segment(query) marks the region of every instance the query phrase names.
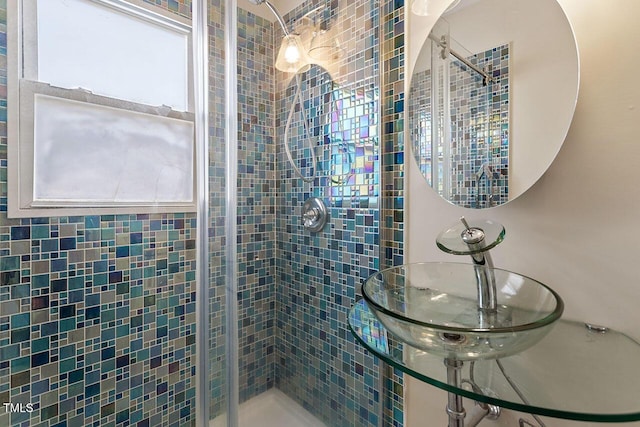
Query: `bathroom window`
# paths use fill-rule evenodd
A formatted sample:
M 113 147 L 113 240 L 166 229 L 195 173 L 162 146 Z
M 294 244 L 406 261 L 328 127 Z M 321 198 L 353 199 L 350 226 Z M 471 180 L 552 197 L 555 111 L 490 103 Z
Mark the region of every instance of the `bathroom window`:
M 16 217 L 78 215 L 91 213 L 178 212 L 195 210 L 194 123 L 191 69 L 191 28 L 187 20 L 136 0 L 11 0 L 8 5 L 9 105 L 9 216 Z

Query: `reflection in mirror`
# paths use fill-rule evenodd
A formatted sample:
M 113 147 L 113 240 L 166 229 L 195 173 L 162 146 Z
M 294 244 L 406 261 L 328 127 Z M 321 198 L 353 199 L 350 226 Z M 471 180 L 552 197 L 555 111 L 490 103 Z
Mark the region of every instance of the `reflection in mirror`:
M 519 196 L 538 180 L 556 156 L 566 135 L 575 107 L 578 88 L 578 54 L 572 29 L 560 5 L 554 0 L 461 0 L 454 3 L 436 23 L 424 42 L 413 71 L 408 103 L 408 135 L 420 170 L 432 188 L 451 203 L 468 208 L 486 208 L 501 205 Z

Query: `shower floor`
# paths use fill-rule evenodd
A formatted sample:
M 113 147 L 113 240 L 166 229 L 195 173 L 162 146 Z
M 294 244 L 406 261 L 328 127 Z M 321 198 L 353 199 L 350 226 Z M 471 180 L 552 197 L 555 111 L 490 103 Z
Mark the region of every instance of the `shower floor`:
M 239 427 L 327 427 L 323 423 L 307 411 L 296 402 L 277 389 L 273 388 L 239 405 Z M 226 417 L 221 416 L 211 421 L 210 427 L 224 427 L 226 424 Z

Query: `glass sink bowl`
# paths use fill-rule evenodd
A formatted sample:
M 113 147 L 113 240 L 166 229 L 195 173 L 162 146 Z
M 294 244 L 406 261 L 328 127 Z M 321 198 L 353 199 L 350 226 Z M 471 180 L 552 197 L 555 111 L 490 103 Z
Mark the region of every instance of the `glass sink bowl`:
M 518 353 L 533 345 L 546 335 L 563 312 L 564 304 L 558 294 L 540 282 L 509 271 L 493 268 L 496 285 L 498 308 L 489 323 L 482 321 L 477 304 L 476 268 L 473 264 L 448 263 L 418 263 L 394 267 L 375 273 L 366 280 L 362 287 L 362 293 L 367 305 L 389 332 L 398 340 L 417 348 L 446 358 L 464 361 L 471 360 L 499 358 Z

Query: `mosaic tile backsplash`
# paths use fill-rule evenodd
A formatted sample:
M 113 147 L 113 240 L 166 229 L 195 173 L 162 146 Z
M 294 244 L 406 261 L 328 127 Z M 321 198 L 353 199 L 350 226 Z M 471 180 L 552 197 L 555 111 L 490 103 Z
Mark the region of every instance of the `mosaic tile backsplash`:
M 494 81 L 483 87 L 481 77 L 457 60 L 450 61 L 449 70 L 450 79 L 449 84 L 451 128 L 451 144 L 446 150 L 442 142 L 438 144 L 438 153 L 432 153 L 431 144 L 431 101 L 431 70 L 414 73 L 412 77 L 410 103 L 412 113 L 409 126 L 413 149 L 418 150 L 423 161 L 418 165 L 431 184 L 432 168 L 437 164 L 437 191 L 454 204 L 466 207 L 486 207 L 499 205 L 509 201 L 509 45 L 502 45 L 466 58 L 481 69 L 489 70 Z M 446 176 L 442 165 L 448 153 L 451 173 Z M 487 164 L 491 172 L 478 179 L 476 175 Z
M 0 90 L 0 270 L 0 402 L 13 405 L 0 407 L 0 425 L 5 426 L 176 426 L 194 425 L 195 420 L 195 301 L 196 295 L 195 214 L 75 216 L 11 220 L 6 217 L 7 189 L 7 161 L 6 102 L 6 46 L 2 46 Z M 191 2 L 169 0 L 157 3 L 169 10 L 188 16 Z M 5 44 L 6 10 L 2 10 L 1 41 Z

